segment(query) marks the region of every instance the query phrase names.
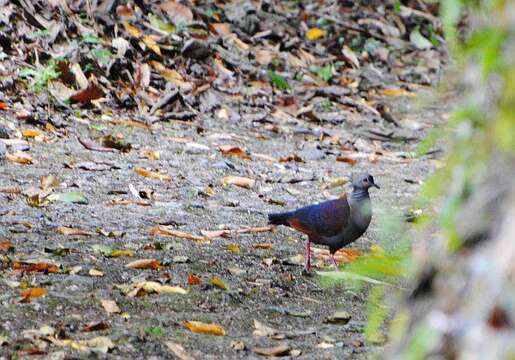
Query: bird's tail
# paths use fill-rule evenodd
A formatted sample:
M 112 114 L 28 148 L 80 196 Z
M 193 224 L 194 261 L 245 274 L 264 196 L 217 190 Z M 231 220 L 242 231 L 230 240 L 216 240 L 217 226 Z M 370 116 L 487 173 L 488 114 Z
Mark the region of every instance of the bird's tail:
M 272 213 L 268 214 L 268 216 L 269 224 L 276 225 L 288 225 L 288 224 L 287 220 L 290 218 L 291 214 L 290 212 L 286 212 L 282 213 Z

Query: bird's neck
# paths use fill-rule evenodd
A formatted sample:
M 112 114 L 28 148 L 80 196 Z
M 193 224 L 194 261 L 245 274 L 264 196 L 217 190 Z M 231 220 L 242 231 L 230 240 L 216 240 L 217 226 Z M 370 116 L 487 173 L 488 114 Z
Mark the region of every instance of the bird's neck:
M 361 201 L 367 199 L 369 199 L 369 194 L 368 189 L 358 189 L 354 188 L 351 194 L 351 199 L 355 202 Z

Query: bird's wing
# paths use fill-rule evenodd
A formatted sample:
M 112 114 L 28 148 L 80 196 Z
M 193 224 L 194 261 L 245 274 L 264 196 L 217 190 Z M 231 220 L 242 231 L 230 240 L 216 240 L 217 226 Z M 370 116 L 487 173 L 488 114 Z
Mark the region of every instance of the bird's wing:
M 290 226 L 299 231 L 312 236 L 324 237 L 337 235 L 347 226 L 350 215 L 350 209 L 346 195 L 337 199 L 328 201 L 318 204 L 305 207 L 298 210 L 289 218 L 288 222 Z

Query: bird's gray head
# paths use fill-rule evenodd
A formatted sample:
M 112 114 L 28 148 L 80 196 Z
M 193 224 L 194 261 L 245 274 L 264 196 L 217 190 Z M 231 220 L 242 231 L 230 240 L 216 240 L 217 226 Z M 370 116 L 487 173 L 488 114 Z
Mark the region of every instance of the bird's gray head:
M 371 187 L 375 187 L 379 189 L 380 188 L 376 183 L 375 185 L 374 178 L 368 173 L 359 173 L 353 177 L 352 185 L 355 190 L 367 190 Z

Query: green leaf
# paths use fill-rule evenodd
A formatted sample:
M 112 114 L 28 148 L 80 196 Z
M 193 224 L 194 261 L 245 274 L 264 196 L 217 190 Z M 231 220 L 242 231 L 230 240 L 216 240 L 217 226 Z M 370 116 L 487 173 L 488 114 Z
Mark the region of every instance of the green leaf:
M 88 204 L 88 200 L 83 193 L 75 191 L 71 192 L 63 193 L 55 193 L 48 196 L 48 200 L 51 201 L 58 201 L 67 203 Z
M 83 43 L 97 44 L 101 44 L 102 43 L 102 39 L 90 33 L 86 33 L 88 34 L 83 35 L 82 40 Z
M 328 65 L 323 68 L 319 70 L 318 74 L 324 81 L 328 82 L 332 79 L 333 75 L 333 67 L 332 65 Z
M 149 14 L 149 16 L 148 17 L 152 26 L 168 33 L 174 33 L 176 32 L 176 28 L 174 25 L 164 21 L 159 17 L 153 14 Z
M 269 71 L 269 76 L 271 81 L 274 86 L 280 90 L 284 91 L 290 89 L 290 86 L 287 80 L 282 76 L 278 74 L 274 71 Z
M 106 245 L 98 244 L 96 244 L 92 246 L 93 251 L 98 254 L 100 254 L 106 257 L 110 257 L 112 254 L 114 250 L 114 249 Z

